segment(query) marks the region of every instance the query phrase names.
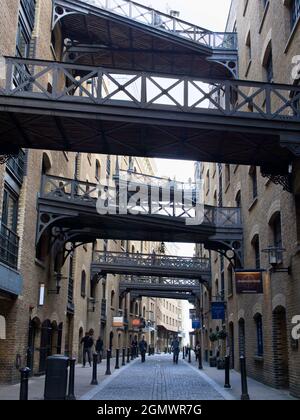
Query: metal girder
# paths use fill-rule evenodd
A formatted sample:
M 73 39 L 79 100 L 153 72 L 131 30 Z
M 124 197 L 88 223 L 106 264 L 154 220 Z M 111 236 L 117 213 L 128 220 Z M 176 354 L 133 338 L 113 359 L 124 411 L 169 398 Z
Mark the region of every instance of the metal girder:
M 115 207 L 113 213 L 100 214 L 97 209 L 97 202 L 103 185 L 90 183 L 72 179 L 45 175 L 42 179 L 41 190 L 38 199 L 38 212 L 37 245 L 45 232 L 52 232 L 53 241 L 77 243 L 93 242 L 97 239 L 139 240 L 204 243 L 208 249 L 218 249 L 229 250 L 233 248 L 238 249 L 235 243 L 242 244 L 243 236 L 240 209 L 236 208 L 221 208 L 209 206 L 204 206 L 202 223 L 187 225 L 187 220 L 194 216 L 195 200 L 188 201 L 184 199 L 184 195 L 179 193 L 180 199 L 174 207 L 174 191 L 180 192 L 186 190 L 187 186 L 183 183 L 172 181 L 170 194 L 167 198 L 162 192 L 170 181 L 157 178 L 153 180 L 160 192 L 158 202 L 152 203 L 150 207 L 140 208 L 139 214 L 133 213 L 131 201 L 132 191 L 127 195 L 128 205 L 125 214 L 119 214 L 119 208 Z M 131 181 L 137 187 L 150 181 L 151 176 L 135 173 L 130 176 Z M 120 184 L 120 172 L 117 178 L 116 189 Z M 192 198 L 196 196 L 196 190 L 193 190 Z M 192 189 L 197 187 L 189 184 Z
M 164 291 L 151 291 L 145 290 L 143 291 L 131 291 L 130 294 L 132 299 L 137 299 L 142 297 L 163 298 L 170 299 L 187 300 L 192 303 L 195 303 L 197 299 L 197 296 L 191 293 L 176 292 Z
M 161 277 L 154 277 L 150 276 L 146 277 L 140 276 L 126 276 L 120 280 L 119 288 L 121 294 L 126 293 L 133 291 L 149 290 L 154 291 L 184 292 L 188 292 L 194 294 L 199 294 L 201 280 L 191 279 L 184 279 Z
M 226 32 L 214 32 L 184 21 L 175 16 L 169 15 L 129 0 L 86 0 L 82 1 L 64 0 L 53 0 L 53 17 L 52 28 L 54 29 L 57 23 L 71 14 L 78 14 L 94 16 L 110 21 L 116 24 L 128 26 L 142 30 L 147 34 L 151 34 L 178 44 L 183 43 L 191 48 L 198 47 L 198 51 L 209 53 L 213 50 L 229 51 L 233 51 L 237 52 L 237 34 Z M 71 20 L 69 28 L 72 29 Z
M 209 282 L 211 275 L 210 260 L 206 258 L 172 256 L 168 255 L 148 254 L 135 254 L 111 252 L 95 252 L 93 258 L 91 269 L 92 276 L 97 273 L 106 274 L 119 274 L 139 276 L 144 276 L 165 277 L 169 276 L 175 278 L 200 279 L 203 281 Z
M 300 113 L 297 104 L 300 97 L 300 87 L 247 81 L 206 79 L 157 75 L 152 73 L 109 70 L 104 68 L 83 66 L 35 60 L 25 60 L 8 57 L 6 86 L 0 89 L 0 134 L 3 147 L 12 144 L 16 147 L 27 147 L 29 141 L 32 148 L 78 151 L 96 153 L 110 153 L 121 155 L 190 159 L 202 161 L 238 164 L 275 166 L 279 175 L 287 175 L 290 162 L 298 155 Z M 13 83 L 15 71 L 22 73 L 22 83 L 14 87 Z M 54 81 L 51 89 L 44 85 L 44 79 Z M 65 86 L 59 83 L 63 74 Z M 11 120 L 12 114 L 17 125 Z M 23 137 L 18 133 L 22 128 Z

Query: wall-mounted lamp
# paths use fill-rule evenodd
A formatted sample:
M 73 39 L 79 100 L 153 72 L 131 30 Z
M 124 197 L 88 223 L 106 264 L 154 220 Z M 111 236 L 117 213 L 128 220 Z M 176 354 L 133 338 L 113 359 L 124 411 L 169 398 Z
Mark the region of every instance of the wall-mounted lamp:
M 282 264 L 283 260 L 283 254 L 286 250 L 285 248 L 273 246 L 270 246 L 267 248 L 261 251 L 268 254 L 268 261 L 272 268 L 271 269 L 272 272 L 286 272 L 289 274 L 291 273 L 291 269 L 290 267 L 284 268 L 285 267 L 278 268 L 278 265 Z

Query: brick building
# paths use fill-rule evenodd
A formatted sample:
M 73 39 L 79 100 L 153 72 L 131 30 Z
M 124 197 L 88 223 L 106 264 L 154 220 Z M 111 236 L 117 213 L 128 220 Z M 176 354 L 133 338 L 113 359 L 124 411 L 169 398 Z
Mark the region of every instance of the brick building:
M 68 179 L 76 179 L 94 184 L 101 179 L 112 179 L 117 166 L 126 170 L 130 168 L 136 171 L 153 175 L 155 170 L 154 162 L 145 158 L 131 158 L 38 150 L 21 150 L 18 157 L 11 158 L 0 167 L 1 236 L 0 245 L 0 382 L 13 382 L 19 379 L 18 367 L 28 365 L 34 374 L 44 374 L 47 355 L 59 353 L 71 355 L 81 361 L 81 339 L 87 331 L 93 330 L 95 339 L 100 334 L 104 341 L 104 348 L 128 346 L 134 335 L 141 335 L 142 331 L 131 329 L 132 320 L 141 316 L 155 322 L 156 300 L 149 298 L 132 301 L 129 294 L 122 297 L 119 292 L 119 276 L 108 275 L 106 279 L 95 279 L 90 275 L 94 252 L 105 250 L 109 251 L 150 253 L 157 247 L 155 243 L 101 240 L 79 246 L 69 254 L 64 263 L 54 255 L 49 236 L 43 235 L 36 249 L 37 223 L 37 198 L 39 194 L 43 175 L 54 175 Z M 51 29 L 52 11 L 52 0 L 1 0 L 0 56 L 16 56 L 63 61 L 63 39 L 58 25 L 53 34 Z M 112 326 L 114 316 L 124 316 L 127 325 L 118 329 Z M 152 331 L 148 339 L 153 346 L 156 341 L 156 335 Z M 41 80 L 50 90 L 52 80 Z M 0 71 L 0 80 L 5 77 Z
M 300 371 L 299 343 L 291 338 L 292 317 L 300 313 L 299 244 L 299 180 L 297 163 L 292 169 L 293 185 L 293 193 L 284 191 L 282 185 L 276 185 L 267 177 L 261 175 L 260 168 L 246 166 L 202 163 L 196 168 L 204 181 L 204 195 L 206 204 L 228 207 L 241 207 L 244 236 L 243 252 L 245 269 L 264 269 L 263 278 L 264 293 L 252 295 L 237 294 L 234 282 L 233 268 L 227 259 L 214 252 L 211 253 L 212 270 L 212 291 L 203 288 L 202 294 L 203 336 L 204 349 L 214 355 L 221 341 L 211 341 L 209 336 L 225 323 L 228 335 L 227 344 L 231 349 L 231 361 L 234 368 L 239 369 L 239 356 L 245 353 L 247 360 L 247 368 L 250 376 L 274 387 L 289 389 L 292 395 L 300 397 L 299 377 Z M 238 31 L 239 59 L 239 78 L 265 82 L 296 83 L 292 79 L 293 57 L 299 54 L 300 39 L 299 18 L 299 1 L 259 1 L 253 0 L 245 1 L 233 0 L 231 6 L 227 24 L 227 31 Z M 211 301 L 226 300 L 226 313 L 225 320 L 215 321 L 211 319 Z M 286 249 L 279 255 L 278 264 L 272 271 L 268 258 L 268 253 L 262 252 L 270 246 Z M 198 254 L 207 252 L 197 245 L 196 250 Z M 249 102 L 249 111 L 256 111 Z M 290 267 L 289 273 L 285 269 Z

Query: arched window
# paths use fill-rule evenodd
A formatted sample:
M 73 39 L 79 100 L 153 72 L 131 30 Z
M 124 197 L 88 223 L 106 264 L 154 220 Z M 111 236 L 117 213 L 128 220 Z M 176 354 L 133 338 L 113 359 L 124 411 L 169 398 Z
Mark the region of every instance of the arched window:
M 101 166 L 99 161 L 97 160 L 96 159 L 95 174 L 95 178 L 98 180 L 100 180 L 101 174 Z
M 260 261 L 260 247 L 259 236 L 257 235 L 255 235 L 251 242 L 254 253 L 255 261 L 255 267 L 256 269 L 260 269 L 261 266 Z
M 114 305 L 114 301 L 115 293 L 113 289 L 111 292 L 111 304 L 112 308 Z
M 86 296 L 86 272 L 83 270 L 81 274 L 81 295 L 84 299 Z
M 146 316 L 146 309 L 144 305 L 143 310 L 143 318 L 147 317 Z
M 257 339 L 256 354 L 257 356 L 262 357 L 264 352 L 263 341 L 263 332 L 262 315 L 258 313 L 254 316 L 254 320 L 256 325 L 256 335 Z

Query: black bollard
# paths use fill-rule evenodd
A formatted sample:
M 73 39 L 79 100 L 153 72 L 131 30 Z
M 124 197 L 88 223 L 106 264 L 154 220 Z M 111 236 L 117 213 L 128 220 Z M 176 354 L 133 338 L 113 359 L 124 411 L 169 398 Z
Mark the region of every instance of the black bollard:
M 119 369 L 119 349 L 116 349 L 116 360 L 115 369 Z
M 230 380 L 230 356 L 228 355 L 226 356 L 225 357 L 225 381 L 224 388 L 231 389 Z
M 20 389 L 20 393 L 19 400 L 28 400 L 28 385 L 29 373 L 31 372 L 30 368 L 26 367 L 19 370 L 20 374 L 21 372 Z
M 191 363 L 191 348 L 189 348 L 188 351 L 188 362 Z
M 122 350 L 122 366 L 125 366 L 126 362 L 125 360 L 126 356 L 126 350 L 124 347 Z
M 75 367 L 76 359 L 74 358 L 70 358 L 69 361 L 69 380 L 68 391 L 67 400 L 76 400 L 75 393 L 74 394 L 75 375 Z
M 183 359 L 185 359 L 185 347 L 183 345 Z
M 246 367 L 246 360 L 244 356 L 241 356 L 240 359 L 241 380 L 241 387 L 242 389 L 241 400 L 250 400 L 250 398 L 248 392 L 247 378 Z
M 111 351 L 109 348 L 107 351 L 107 365 L 105 375 L 111 375 L 110 364 L 111 355 Z
M 127 348 L 127 363 L 130 363 L 130 350 L 131 349 Z
M 97 369 L 98 355 L 99 354 L 95 353 L 93 355 L 93 363 L 92 378 L 91 385 L 98 385 L 97 376 Z
M 133 347 L 131 347 L 131 360 L 134 360 L 135 356 L 135 351 Z
M 202 350 L 200 347 L 198 350 L 198 369 L 201 370 L 203 369 L 202 360 Z

